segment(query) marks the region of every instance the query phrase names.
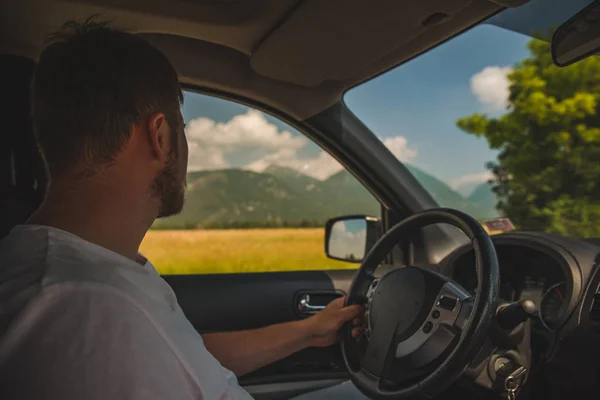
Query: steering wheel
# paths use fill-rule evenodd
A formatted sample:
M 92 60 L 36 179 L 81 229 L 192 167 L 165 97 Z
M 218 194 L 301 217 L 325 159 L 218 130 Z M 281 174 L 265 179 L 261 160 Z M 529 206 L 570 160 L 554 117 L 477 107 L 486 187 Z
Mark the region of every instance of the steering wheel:
M 485 342 L 498 304 L 499 282 L 499 266 L 494 246 L 481 224 L 466 214 L 452 209 L 432 209 L 413 215 L 394 226 L 369 251 L 355 277 L 346 300 L 346 304 L 365 304 L 365 332 L 358 341 L 352 337 L 350 324 L 343 329 L 341 342 L 343 358 L 353 383 L 368 397 L 376 399 L 397 399 L 433 397 L 446 389 L 463 373 Z M 395 269 L 376 279 L 374 273 L 376 269 L 401 238 L 419 228 L 436 223 L 451 224 L 463 231 L 473 243 L 478 287 L 477 293 L 473 296 L 451 279 L 429 269 L 410 267 Z

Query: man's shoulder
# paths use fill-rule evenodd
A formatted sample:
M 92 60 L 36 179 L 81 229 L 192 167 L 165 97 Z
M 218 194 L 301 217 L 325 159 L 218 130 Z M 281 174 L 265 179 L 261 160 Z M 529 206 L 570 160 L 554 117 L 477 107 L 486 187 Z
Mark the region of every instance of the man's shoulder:
M 94 282 L 109 284 L 130 281 L 132 276 L 152 275 L 152 271 L 137 263 L 101 247 L 86 241 L 67 232 L 43 226 L 28 226 L 24 225 L 16 228 L 4 239 L 0 243 L 0 264 L 7 267 L 0 274 L 0 280 L 6 282 L 16 275 L 20 275 L 27 271 L 35 271 L 42 279 L 41 285 L 43 286 L 63 281 Z
M 2 327 L 6 327 L 12 319 L 40 290 L 46 271 L 47 247 L 47 238 L 39 232 L 32 235 L 22 232 L 18 229 L 14 229 L 10 234 L 0 241 L 0 283 L 0 306 L 4 311 L 0 316 L 0 335 Z
M 18 226 L 0 241 L 0 264 L 3 268 L 0 271 L 0 280 L 4 281 L 2 275 L 5 277 L 19 271 L 23 271 L 25 267 L 30 267 L 36 265 L 42 265 L 47 258 L 48 246 L 48 235 L 41 231 L 28 231 Z
M 61 299 L 67 296 L 71 298 L 84 296 L 89 300 L 99 299 L 105 296 L 123 296 L 140 304 L 146 305 L 149 287 L 162 284 L 160 277 L 134 262 L 124 262 L 121 258 L 86 244 L 87 242 L 48 229 L 26 226 L 14 230 L 0 242 L 0 283 L 0 306 L 9 312 L 0 316 L 0 325 L 5 325 L 28 305 L 34 303 L 35 299 L 53 293 L 58 293 Z

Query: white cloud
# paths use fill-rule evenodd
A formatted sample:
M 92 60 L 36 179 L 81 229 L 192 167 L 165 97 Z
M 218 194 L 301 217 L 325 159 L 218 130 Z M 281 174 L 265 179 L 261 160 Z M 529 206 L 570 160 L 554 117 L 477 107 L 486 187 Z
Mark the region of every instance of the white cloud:
M 269 122 L 261 112 L 250 109 L 247 113 L 237 115 L 225 123 L 219 123 L 207 118 L 199 118 L 191 120 L 188 124 L 186 130 L 190 150 L 189 163 L 190 170 L 222 168 L 233 166 L 241 167 L 254 159 L 276 152 L 288 152 L 285 154 L 294 154 L 299 149 L 305 146 L 307 142 L 304 137 L 296 136 L 288 131 L 279 131 L 277 127 Z M 242 165 L 237 165 L 231 160 L 239 161 Z
M 301 150 L 306 150 L 310 143 L 304 136 L 281 130 L 275 125 L 269 122 L 260 111 L 250 110 L 244 114 L 240 114 L 225 123 L 218 123 L 208 118 L 199 118 L 192 120 L 187 124 L 186 133 L 189 145 L 189 170 L 200 170 L 238 167 L 260 172 L 274 164 L 291 168 L 318 179 L 324 179 L 344 169 L 333 157 L 321 150 L 314 152 L 313 156 L 308 158 L 300 156 Z M 405 137 L 399 136 L 383 139 L 384 144 L 402 161 L 408 161 L 417 157 L 417 150 L 409 145 Z
M 507 75 L 512 72 L 512 68 L 508 67 L 490 66 L 475 74 L 471 77 L 470 84 L 471 90 L 477 98 L 486 108 L 486 110 L 491 112 L 504 110 L 508 105 L 509 90 L 510 84 Z
M 305 139 L 293 135 L 288 131 L 279 131 L 275 125 L 269 122 L 261 112 L 249 109 L 245 114 L 240 114 L 235 116 L 229 121 L 225 123 L 219 123 L 207 118 L 199 118 L 192 120 L 187 128 L 186 132 L 191 140 L 201 143 L 218 146 L 228 149 L 239 147 L 258 146 L 272 149 L 289 148 L 299 148 L 305 145 Z
M 188 162 L 190 170 L 207 169 L 218 169 L 228 167 L 228 166 L 223 157 L 223 153 L 217 147 L 211 146 L 204 146 L 194 141 L 188 140 L 189 153 Z
M 488 171 L 479 173 L 472 174 L 468 174 L 454 179 L 450 181 L 450 185 L 453 189 L 457 190 L 461 188 L 461 187 L 480 184 L 488 181 L 493 180 L 494 176 L 492 172 Z
M 417 156 L 417 152 L 416 148 L 410 147 L 406 138 L 401 136 L 392 137 L 383 139 L 383 143 L 400 161 L 405 162 L 413 160 Z

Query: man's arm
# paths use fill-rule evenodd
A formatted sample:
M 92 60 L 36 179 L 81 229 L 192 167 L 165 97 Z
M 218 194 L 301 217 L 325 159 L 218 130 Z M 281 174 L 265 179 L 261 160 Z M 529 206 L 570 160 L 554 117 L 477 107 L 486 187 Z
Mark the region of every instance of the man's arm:
M 205 346 L 220 363 L 238 376 L 246 374 L 264 366 L 284 358 L 307 347 L 325 347 L 335 344 L 339 339 L 339 331 L 345 322 L 354 320 L 356 325 L 362 312 L 362 307 L 357 305 L 344 307 L 344 298 L 339 298 L 330 303 L 323 311 L 305 320 L 276 324 L 263 328 L 252 330 L 207 334 L 203 335 Z M 359 328 L 353 328 L 354 337 L 360 333 Z

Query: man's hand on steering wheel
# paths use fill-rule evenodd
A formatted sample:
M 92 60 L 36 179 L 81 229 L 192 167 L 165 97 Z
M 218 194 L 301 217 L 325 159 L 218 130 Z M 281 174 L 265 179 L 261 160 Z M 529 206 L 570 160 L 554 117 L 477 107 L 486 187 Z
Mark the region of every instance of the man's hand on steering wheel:
M 360 323 L 364 314 L 364 308 L 360 305 L 356 305 L 344 306 L 346 299 L 345 297 L 340 297 L 327 305 L 327 307 L 317 314 L 305 320 L 307 332 L 310 336 L 310 347 L 326 347 L 336 344 L 340 339 L 340 331 L 346 322 L 354 321 L 354 326 L 351 336 L 356 337 L 361 333 Z

